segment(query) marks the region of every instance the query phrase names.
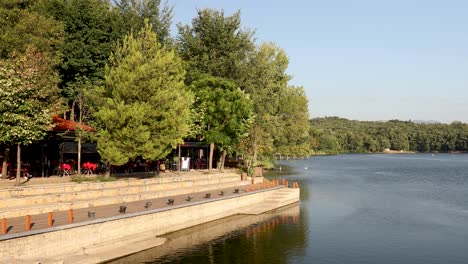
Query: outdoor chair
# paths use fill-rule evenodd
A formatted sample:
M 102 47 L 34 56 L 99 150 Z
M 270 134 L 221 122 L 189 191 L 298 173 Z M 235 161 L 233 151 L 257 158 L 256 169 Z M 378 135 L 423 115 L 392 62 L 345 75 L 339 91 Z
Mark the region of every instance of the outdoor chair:
M 64 163 L 63 165 L 62 163 L 61 169 L 63 174 L 62 175 L 62 176 L 66 176 L 70 175 L 71 171 L 71 165 L 69 164 Z

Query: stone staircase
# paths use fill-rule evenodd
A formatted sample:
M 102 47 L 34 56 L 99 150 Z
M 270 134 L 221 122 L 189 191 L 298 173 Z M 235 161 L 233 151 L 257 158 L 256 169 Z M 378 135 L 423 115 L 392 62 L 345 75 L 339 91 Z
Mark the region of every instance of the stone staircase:
M 53 211 L 61 211 L 72 209 L 86 208 L 96 206 L 129 202 L 165 197 L 198 192 L 203 192 L 215 189 L 229 188 L 238 186 L 247 185 L 248 181 L 241 181 L 239 175 L 235 174 L 205 174 L 207 175 L 169 177 L 161 178 L 154 178 L 139 180 L 121 180 L 113 182 L 95 183 L 96 182 L 76 183 L 71 183 L 56 185 L 48 185 L 14 188 L 0 190 L 0 218 L 6 218 L 45 213 Z
M 288 188 L 284 187 L 286 188 L 281 188 L 272 193 L 270 196 L 266 197 L 264 201 L 244 209 L 240 211 L 240 214 L 251 215 L 257 215 L 274 210 L 279 208 L 299 201 L 300 188 Z

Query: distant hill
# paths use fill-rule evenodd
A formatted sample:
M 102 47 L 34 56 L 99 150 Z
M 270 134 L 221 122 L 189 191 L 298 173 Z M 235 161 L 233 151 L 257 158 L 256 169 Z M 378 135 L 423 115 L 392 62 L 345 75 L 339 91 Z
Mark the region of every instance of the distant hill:
M 434 120 L 410 120 L 413 122 L 419 124 L 440 124 L 443 123 L 435 120 Z
M 432 152 L 447 152 L 468 151 L 468 124 L 460 122 L 454 122 L 450 124 L 446 124 L 435 121 L 402 121 L 398 120 L 380 121 L 359 121 L 336 117 L 327 117 L 323 118 L 315 118 L 310 120 L 312 141 L 315 145 L 313 150 L 324 152 L 382 152 L 386 149 L 399 151 Z

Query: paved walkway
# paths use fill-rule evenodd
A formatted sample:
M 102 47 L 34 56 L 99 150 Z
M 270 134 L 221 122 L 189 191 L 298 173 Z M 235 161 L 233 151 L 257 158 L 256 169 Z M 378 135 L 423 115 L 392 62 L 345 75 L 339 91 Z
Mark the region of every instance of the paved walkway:
M 235 196 L 239 194 L 235 193 L 235 189 L 239 189 L 239 193 L 241 194 L 246 192 L 247 189 L 253 190 L 250 186 L 240 185 L 241 186 L 222 189 L 217 189 L 205 192 L 193 193 L 167 197 L 117 204 L 98 206 L 90 208 L 74 209 L 74 223 L 88 221 L 94 219 L 88 217 L 88 211 L 95 211 L 95 218 L 104 218 L 121 215 L 119 211 L 120 206 L 126 206 L 126 213 L 142 212 L 150 209 L 165 208 L 186 204 L 187 205 L 201 201 L 207 201 L 214 198 Z M 9 218 L 7 220 L 7 234 L 26 232 L 26 216 Z M 48 213 L 33 215 L 31 217 L 31 230 L 36 230 L 43 229 L 48 227 Z M 53 212 L 53 226 L 69 225 L 68 218 L 68 211 L 60 211 L 58 212 Z M 146 202 L 151 202 L 152 204 L 150 208 L 145 208 Z M 205 198 L 206 193 L 211 193 L 211 198 Z M 174 201 L 173 205 L 169 204 L 168 199 L 173 199 Z M 187 199 L 188 195 L 193 198 L 189 201 Z

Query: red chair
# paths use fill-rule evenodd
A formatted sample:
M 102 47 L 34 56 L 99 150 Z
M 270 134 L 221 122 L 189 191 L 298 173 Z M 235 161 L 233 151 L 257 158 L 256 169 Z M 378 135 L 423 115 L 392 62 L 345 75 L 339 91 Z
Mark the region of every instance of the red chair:
M 83 168 L 85 172 L 83 173 L 90 175 L 90 174 L 92 175 L 95 170 L 96 172 L 97 166 L 97 164 L 92 163 L 88 161 L 83 164 L 82 165 Z
M 71 165 L 69 164 L 64 163 L 63 165 L 62 163 L 61 169 L 63 173 L 63 176 L 68 175 L 70 175 L 71 171 Z

